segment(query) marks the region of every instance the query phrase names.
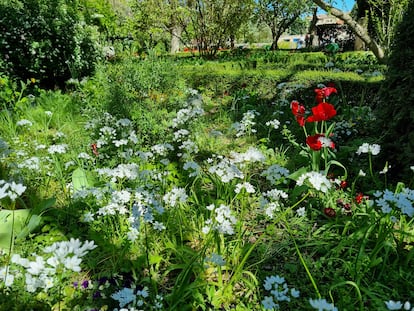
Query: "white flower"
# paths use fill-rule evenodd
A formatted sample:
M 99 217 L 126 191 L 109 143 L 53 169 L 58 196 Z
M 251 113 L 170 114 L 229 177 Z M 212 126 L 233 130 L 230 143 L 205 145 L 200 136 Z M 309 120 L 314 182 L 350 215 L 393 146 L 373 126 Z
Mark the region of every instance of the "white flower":
M 136 228 L 132 227 L 130 227 L 128 232 L 127 233 L 127 239 L 132 242 L 133 242 L 138 238 L 139 234 L 138 230 Z
M 90 212 L 85 212 L 87 213 L 83 214 L 82 218 L 82 222 L 89 223 L 89 222 L 93 222 L 94 220 L 94 214 Z
M 0 280 L 2 280 L 5 284 L 6 287 L 9 287 L 13 285 L 14 281 L 14 276 L 10 271 L 9 267 L 4 267 L 0 268 Z
M 76 256 L 72 256 L 74 257 L 66 257 L 63 263 L 66 269 L 71 270 L 76 272 L 80 272 L 81 271 L 80 264 L 82 260 Z
M 278 181 L 282 179 L 282 180 L 290 174 L 289 170 L 276 164 L 269 166 L 266 170 L 262 172 L 261 176 L 265 176 L 268 181 L 273 185 L 275 185 Z
M 201 168 L 196 162 L 192 161 L 188 161 L 184 163 L 183 168 L 183 169 L 187 171 L 192 171 L 189 174 L 190 177 L 195 177 L 201 174 Z
M 326 299 L 309 299 L 309 301 L 311 305 L 313 308 L 318 310 L 319 311 L 327 310 L 328 311 L 338 311 L 338 309 L 332 304 L 327 302 Z
M 263 301 L 262 299 L 262 304 L 265 310 L 271 310 L 278 309 L 279 307 L 279 305 L 275 303 L 272 297 L 270 296 L 265 296 Z
M 30 121 L 25 119 L 21 119 L 23 120 L 20 120 L 17 122 L 16 123 L 17 126 L 23 126 L 21 127 L 25 126 L 30 127 L 34 124 Z
M 121 308 L 132 302 L 136 299 L 136 295 L 134 293 L 133 289 L 129 288 L 124 288 L 113 294 L 112 293 L 111 298 L 118 301 Z
M 232 151 L 230 154 L 233 163 L 256 162 L 263 162 L 265 161 L 265 157 L 261 151 L 254 147 L 250 147 L 245 153 L 239 153 Z
M 246 189 L 244 190 L 248 193 L 254 193 L 255 191 L 255 189 L 253 185 L 252 185 L 248 182 L 243 182 L 245 183 L 241 183 L 237 184 L 234 191 L 238 194 L 240 193 L 242 189 Z
M 59 144 L 55 145 L 51 145 L 48 149 L 48 153 L 51 154 L 57 154 L 55 153 L 61 154 L 65 153 L 67 149 L 68 145 L 66 144 Z
M 400 310 L 402 308 L 403 304 L 399 301 L 388 300 L 390 301 L 386 301 L 385 304 L 388 310 Z
M 46 116 L 51 117 L 53 114 L 51 111 L 45 111 Z
M 318 172 L 311 172 L 305 173 L 300 176 L 297 181 L 297 185 L 301 186 L 305 181 L 307 179 L 312 186 L 312 187 L 319 191 L 326 193 L 331 187 L 331 184 L 329 180 L 325 176 Z
M 366 175 L 366 174 L 361 168 L 358 174 L 358 176 L 365 177 Z
M 30 262 L 28 268 L 25 270 L 32 275 L 39 275 L 45 268 L 45 262 L 42 256 L 37 256 L 35 260 Z
M 372 145 L 367 143 L 363 143 L 358 149 L 356 152 L 359 156 L 362 153 L 370 153 L 373 155 L 378 155 L 380 151 L 380 145 L 376 144 L 372 144 Z
M 299 298 L 300 294 L 300 291 L 295 289 L 296 288 L 291 288 L 291 296 L 294 298 Z
M 185 191 L 185 189 L 181 188 L 174 187 L 170 192 L 166 193 L 163 197 L 164 202 L 169 205 L 173 207 L 174 207 L 178 204 L 176 203 L 185 203 L 188 197 Z
M 163 223 L 156 221 L 155 221 L 153 225 L 153 228 L 156 230 L 161 231 L 166 229 L 165 225 Z
M 272 127 L 274 129 L 278 129 L 280 125 L 280 121 L 276 119 L 268 121 L 264 124 L 266 124 L 266 126 Z
M 297 209 L 296 212 L 299 217 L 304 217 L 306 213 L 306 211 L 305 207 L 301 207 Z

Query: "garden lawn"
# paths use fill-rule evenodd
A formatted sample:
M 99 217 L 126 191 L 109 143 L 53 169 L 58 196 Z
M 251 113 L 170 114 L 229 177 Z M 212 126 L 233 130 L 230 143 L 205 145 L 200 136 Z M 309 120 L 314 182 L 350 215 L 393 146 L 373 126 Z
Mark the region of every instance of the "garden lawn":
M 371 126 L 376 119 L 375 104 L 382 68 L 373 64 L 368 56 L 317 56 L 322 68 L 310 70 L 313 56 L 307 54 L 287 65 L 285 55 L 257 53 L 244 62 L 238 58 L 208 62 L 185 59 L 159 59 L 152 55 L 145 59 L 127 58 L 98 66 L 94 76 L 84 81 L 72 81 L 66 92 L 39 90 L 34 82 L 18 85 L 5 76 L 1 78 L 2 110 L 0 128 L 0 220 L 5 230 L 0 230 L 0 310 L 10 310 L 201 310 L 410 310 L 414 295 L 413 232 L 414 199 L 413 176 L 397 182 L 387 180 L 393 163 L 377 161 L 381 148 Z

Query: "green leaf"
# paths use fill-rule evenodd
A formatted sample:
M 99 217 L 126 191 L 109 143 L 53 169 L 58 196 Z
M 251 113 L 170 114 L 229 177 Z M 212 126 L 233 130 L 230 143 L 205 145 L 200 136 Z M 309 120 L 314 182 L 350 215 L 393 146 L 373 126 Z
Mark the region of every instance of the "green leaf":
M 307 167 L 301 167 L 301 168 L 294 172 L 288 176 L 286 177 L 292 180 L 296 181 L 298 180 L 300 176 L 308 172 L 308 171 Z
M 9 251 L 12 235 L 17 239 L 23 239 L 39 225 L 41 220 L 41 217 L 37 215 L 32 215 L 30 209 L 23 209 L 14 211 L 8 210 L 0 210 L 0 248 L 7 252 Z M 14 215 L 14 222 L 13 219 L 13 213 Z
M 80 190 L 89 188 L 93 186 L 93 181 L 91 177 L 88 173 L 88 172 L 81 168 L 77 168 L 77 169 L 73 171 L 72 176 L 73 189 L 75 192 Z

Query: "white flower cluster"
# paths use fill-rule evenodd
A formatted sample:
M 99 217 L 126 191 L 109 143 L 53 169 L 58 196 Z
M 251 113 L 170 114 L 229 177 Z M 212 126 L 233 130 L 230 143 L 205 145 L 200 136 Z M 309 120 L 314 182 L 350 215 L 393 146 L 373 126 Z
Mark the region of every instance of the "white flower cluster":
M 356 152 L 359 156 L 362 153 L 369 153 L 373 155 L 378 155 L 380 152 L 380 145 L 376 144 L 373 144 L 363 143 L 358 149 Z
M 198 94 L 188 100 L 185 108 L 181 109 L 178 111 L 176 116 L 172 121 L 172 125 L 175 129 L 182 125 L 199 116 L 201 116 L 205 113 L 202 107 L 202 101 L 201 96 Z
M 274 129 L 278 129 L 280 125 L 280 121 L 276 119 L 268 121 L 264 124 L 267 124 L 265 125 Z
M 96 169 L 97 173 L 104 176 L 111 177 L 111 182 L 116 182 L 117 178 L 118 180 L 122 179 L 135 180 L 139 177 L 139 171 L 140 173 L 139 167 L 138 165 L 134 163 L 129 163 L 131 164 L 120 164 L 116 167 L 112 169 L 108 168 L 98 169 Z
M 283 199 L 287 199 L 289 195 L 285 192 L 281 190 L 275 189 L 273 189 L 263 193 L 260 199 L 260 206 L 263 210 L 264 208 L 265 213 L 268 217 L 273 218 L 275 210 L 276 211 L 280 211 L 280 207 L 284 206 L 282 205 L 284 204 L 280 201 Z
M 38 172 L 41 170 L 42 166 L 42 160 L 46 162 L 47 161 L 50 159 L 47 157 L 40 158 L 35 156 L 32 157 L 28 158 L 19 163 L 17 163 L 17 167 L 20 169 L 24 169 L 33 171 Z
M 309 302 L 311 306 L 319 311 L 325 311 L 323 310 L 330 311 L 338 311 L 338 309 L 333 305 L 335 304 L 329 303 L 325 300 L 327 299 L 309 299 Z
M 199 149 L 196 143 L 190 140 L 186 140 L 182 142 L 182 143 L 179 147 L 179 149 L 185 151 L 185 157 L 182 153 L 178 153 L 177 156 L 182 156 L 186 158 L 190 157 L 192 153 L 193 154 L 194 154 L 198 153 Z
M 167 143 L 162 143 L 164 144 L 157 144 L 152 146 L 151 149 L 152 152 L 161 156 L 167 156 L 169 151 L 175 150 L 174 149 L 174 148 L 171 144 Z
M 62 154 L 66 153 L 68 146 L 67 144 L 57 144 L 49 146 L 48 151 L 49 154 Z
M 30 260 L 22 257 L 18 254 L 14 254 L 11 258 L 11 262 L 15 269 L 4 267 L 0 269 L 0 279 L 4 282 L 7 287 L 11 287 L 15 279 L 24 275 L 26 290 L 31 293 L 36 292 L 39 288 L 46 291 L 56 285 L 57 280 L 62 278 L 56 275 L 58 272 L 63 274 L 68 270 L 76 272 L 81 272 L 80 265 L 83 257 L 91 250 L 97 247 L 93 241 L 87 241 L 83 243 L 78 239 L 71 239 L 68 241 L 56 242 L 50 246 L 44 249 L 44 253 L 52 255 L 46 259 L 42 256 L 36 254 L 32 255 L 34 260 Z M 23 267 L 24 273 L 19 272 Z
M 396 301 L 390 300 L 388 301 L 386 301 L 385 304 L 388 310 L 401 310 L 401 309 L 409 311 L 414 311 L 414 305 L 412 308 L 410 301 L 406 301 L 404 304 L 400 301 Z
M 166 193 L 163 197 L 164 203 L 173 207 L 177 206 L 177 204 L 182 204 L 186 202 L 188 198 L 188 196 L 183 188 L 173 187 L 170 192 Z
M 181 142 L 187 139 L 187 138 L 190 134 L 190 132 L 186 129 L 180 129 L 173 133 L 174 136 L 173 140 L 177 142 Z
M 290 302 L 291 298 L 297 298 L 300 296 L 300 292 L 294 288 L 289 289 L 284 277 L 283 278 L 277 275 L 268 277 L 267 276 L 264 282 L 264 289 L 270 292 L 271 296 L 265 296 L 262 304 L 265 310 L 272 310 L 280 308 L 278 302 L 284 302 L 282 301 Z
M 255 122 L 254 121 L 255 117 L 260 115 L 260 113 L 255 110 L 249 110 L 243 114 L 243 119 L 239 122 L 234 123 L 232 126 L 236 131 L 236 137 L 240 137 L 245 135 L 248 134 L 255 133 L 258 131 L 252 127 L 257 123 Z
M 160 231 L 164 230 L 165 226 L 161 223 L 157 221 L 155 221 L 154 214 L 160 215 L 164 213 L 164 209 L 154 193 L 144 190 L 138 190 L 135 194 L 135 201 L 132 207 L 132 212 L 128 219 L 130 226 L 127 236 L 129 241 L 134 242 L 138 238 L 140 229 L 141 219 L 144 223 L 148 223 L 152 224 L 154 229 Z
M 247 151 L 243 153 L 239 153 L 232 151 L 230 154 L 233 163 L 243 163 L 264 162 L 266 158 L 265 157 L 261 151 L 254 147 L 250 147 Z
M 134 129 L 134 125 L 132 121 L 125 118 L 121 119 L 117 119 L 109 113 L 104 113 L 101 117 L 89 122 L 85 125 L 85 129 L 90 130 L 94 133 L 97 150 L 106 146 L 110 148 L 105 150 L 105 154 L 100 152 L 96 155 L 100 158 L 109 158 L 112 154 L 107 154 L 113 152 L 118 156 L 125 159 L 129 159 L 133 153 L 133 148 L 138 142 L 138 137 Z
M 227 183 L 231 181 L 236 178 L 244 179 L 244 175 L 242 171 L 234 164 L 234 162 L 227 158 L 223 156 L 214 156 L 215 160 L 211 159 L 211 158 L 207 160 L 208 163 L 212 163 L 216 160 L 216 164 L 211 166 L 208 168 L 208 172 L 212 174 L 216 174 L 220 179 L 223 183 Z
M 16 122 L 16 126 L 20 126 L 23 127 L 25 126 L 30 127 L 34 124 L 30 121 L 25 119 L 21 119 L 23 120 L 20 120 Z
M 4 180 L 0 180 L 0 199 L 2 199 L 7 197 L 12 201 L 16 201 L 17 197 L 21 196 L 26 189 L 26 188 L 27 187 L 22 184 L 13 182 L 9 183 Z
M 400 192 L 394 193 L 387 189 L 383 191 L 378 191 L 374 193 L 375 198 L 375 204 L 381 208 L 382 212 L 387 214 L 391 212 L 393 208 L 397 208 L 404 214 L 410 217 L 414 217 L 414 190 L 407 188 L 403 188 Z
M 331 183 L 325 176 L 318 172 L 312 171 L 313 172 L 308 172 L 303 174 L 299 177 L 297 181 L 297 185 L 299 186 L 303 185 L 306 180 L 310 183 L 311 186 L 317 190 L 322 192 L 325 193 L 331 188 Z
M 236 224 L 237 220 L 233 215 L 229 207 L 223 204 L 216 208 L 214 204 L 210 204 L 212 205 L 207 206 L 207 209 L 213 212 L 212 217 L 205 221 L 205 225 L 202 229 L 203 234 L 208 234 L 211 230 L 215 230 L 220 233 L 232 235 L 234 232 L 233 225 Z
M 240 183 L 236 184 L 236 185 L 234 192 L 238 194 L 243 190 L 241 189 L 245 189 L 246 193 L 254 193 L 255 191 L 255 189 L 253 185 L 252 185 L 248 182 L 243 182 L 245 183 Z
M 133 303 L 134 306 L 140 307 L 144 305 L 144 301 L 143 299 L 147 298 L 149 296 L 148 289 L 149 288 L 145 287 L 141 290 L 137 290 L 136 294 L 134 289 L 126 287 L 116 292 L 111 295 L 111 298 L 117 301 L 118 301 L 120 307 L 122 308 L 129 304 Z
M 265 176 L 268 181 L 273 185 L 275 185 L 281 182 L 284 182 L 286 177 L 290 174 L 289 170 L 279 165 L 275 164 L 270 166 L 266 169 L 266 170 L 262 172 L 261 176 Z
M 200 175 L 201 173 L 201 168 L 199 164 L 193 161 L 188 161 L 184 163 L 183 168 L 185 170 L 190 172 L 189 175 L 189 177 L 196 177 Z

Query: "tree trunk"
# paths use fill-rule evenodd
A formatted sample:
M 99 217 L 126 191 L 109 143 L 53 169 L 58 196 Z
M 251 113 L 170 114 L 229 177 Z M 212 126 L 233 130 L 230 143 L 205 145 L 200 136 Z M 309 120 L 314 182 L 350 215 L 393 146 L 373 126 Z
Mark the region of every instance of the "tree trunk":
M 322 0 L 313 0 L 314 3 L 324 10 L 328 12 L 332 15 L 344 21 L 350 28 L 354 33 L 354 34 L 360 38 L 373 53 L 375 55 L 379 62 L 383 63 L 386 61 L 385 54 L 383 49 L 375 40 L 371 38 L 366 29 L 365 29 L 359 24 L 348 14 L 340 10 L 333 7 Z
M 170 53 L 173 54 L 179 52 L 180 44 L 180 39 L 182 30 L 180 26 L 178 25 L 174 25 L 171 32 L 171 42 Z
M 361 51 L 365 50 L 365 44 L 362 39 L 358 36 L 356 36 L 355 39 L 354 46 L 354 50 L 359 51 Z M 364 17 L 362 17 L 358 19 L 358 22 L 363 28 L 367 30 L 367 19 Z

